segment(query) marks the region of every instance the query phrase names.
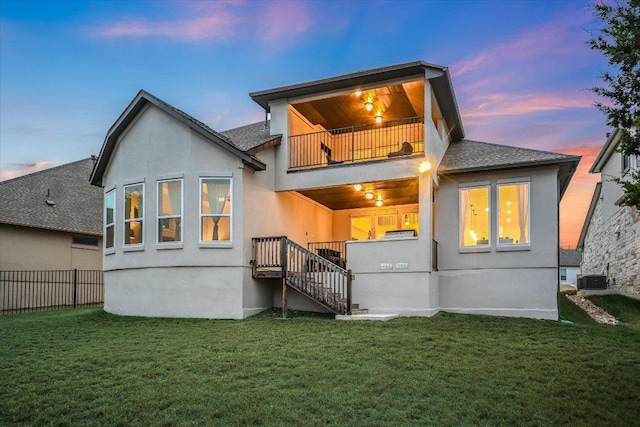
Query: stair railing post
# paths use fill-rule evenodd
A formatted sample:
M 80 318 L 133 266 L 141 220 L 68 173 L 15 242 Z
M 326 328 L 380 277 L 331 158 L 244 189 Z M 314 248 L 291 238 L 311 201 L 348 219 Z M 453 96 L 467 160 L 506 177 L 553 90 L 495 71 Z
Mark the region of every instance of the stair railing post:
M 287 254 L 288 250 L 287 245 L 287 237 L 280 237 L 280 262 L 281 266 L 282 286 L 282 317 L 286 319 L 287 303 L 287 285 L 286 287 L 287 279 Z
M 352 270 L 348 268 L 347 273 L 347 315 L 351 315 L 352 295 Z

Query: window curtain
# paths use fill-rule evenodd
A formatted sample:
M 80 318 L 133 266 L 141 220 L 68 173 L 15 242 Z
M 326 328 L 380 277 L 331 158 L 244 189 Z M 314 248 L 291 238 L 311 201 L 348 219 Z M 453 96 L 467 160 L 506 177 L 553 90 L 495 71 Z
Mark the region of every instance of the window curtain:
M 518 216 L 519 222 L 520 236 L 518 242 L 521 243 L 528 243 L 528 239 L 527 232 L 528 228 L 529 212 L 528 187 L 528 184 L 518 184 L 516 190 L 518 209 Z
M 467 228 L 467 221 L 466 223 L 468 208 L 471 196 L 471 191 L 467 189 L 460 191 L 461 197 L 460 216 L 460 220 L 462 224 L 461 246 L 465 246 L 465 240 Z
M 171 215 L 181 215 L 181 204 L 182 200 L 181 189 L 181 181 L 174 181 L 166 183 L 168 187 L 169 200 L 171 208 Z M 179 219 L 175 218 L 173 220 L 175 223 L 175 241 L 181 241 L 181 225 Z
M 209 205 L 211 214 L 218 215 L 222 214 L 226 203 L 229 190 L 229 181 L 210 181 L 205 183 L 207 190 Z M 218 240 L 218 224 L 220 220 L 221 216 L 213 216 L 212 218 L 214 225 L 212 235 L 212 240 Z

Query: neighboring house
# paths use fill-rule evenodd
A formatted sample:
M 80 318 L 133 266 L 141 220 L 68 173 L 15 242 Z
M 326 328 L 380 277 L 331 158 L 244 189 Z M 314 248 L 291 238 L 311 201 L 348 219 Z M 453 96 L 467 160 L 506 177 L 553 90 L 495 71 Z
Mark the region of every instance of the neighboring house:
M 582 259 L 582 253 L 576 250 L 567 250 L 560 248 L 559 260 L 560 272 L 560 284 L 568 284 L 577 287 L 577 276 L 581 271 L 580 267 Z
M 103 195 L 101 190 L 91 185 L 89 179 L 95 161 L 89 158 L 0 182 L 0 270 L 64 270 L 73 269 L 100 270 L 102 266 L 102 215 Z
M 607 286 L 610 291 L 630 296 L 640 297 L 640 214 L 635 207 L 620 206 L 620 201 L 623 194 L 622 187 L 611 179 L 622 178 L 639 167 L 638 158 L 622 155 L 618 150 L 620 135 L 616 129 L 610 135 L 591 168 L 590 173 L 601 173 L 601 181 L 597 183 L 578 242 L 577 248 L 583 252 L 583 259 L 581 269 L 583 275 L 605 275 L 607 279 Z
M 140 91 L 108 131 L 91 182 L 105 189 L 105 310 L 130 315 L 220 318 L 243 318 L 275 306 L 348 313 L 367 308 L 369 313 L 427 317 L 442 311 L 558 319 L 558 204 L 578 164 L 580 157 L 466 140 L 447 67 L 413 61 L 249 94 L 269 114 L 271 119 L 220 133 L 146 92 Z

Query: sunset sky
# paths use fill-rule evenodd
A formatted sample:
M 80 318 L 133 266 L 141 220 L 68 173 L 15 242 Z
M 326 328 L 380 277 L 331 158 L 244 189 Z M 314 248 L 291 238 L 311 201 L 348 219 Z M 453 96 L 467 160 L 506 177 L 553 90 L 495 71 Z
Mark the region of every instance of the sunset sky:
M 607 68 L 606 58 L 588 48 L 589 31 L 598 27 L 587 1 L 397 1 L 307 2 L 143 0 L 58 1 L 0 0 L 0 179 L 7 179 L 99 153 L 105 134 L 139 89 L 144 89 L 220 131 L 263 119 L 263 110 L 247 96 L 251 92 L 375 67 L 418 60 L 449 67 L 467 139 L 553 151 L 584 156 L 561 205 L 561 245 L 575 247 L 597 177 L 587 172 L 605 141 L 607 130 L 604 117 L 593 105 L 596 97 L 587 89 L 601 83 L 600 76 Z

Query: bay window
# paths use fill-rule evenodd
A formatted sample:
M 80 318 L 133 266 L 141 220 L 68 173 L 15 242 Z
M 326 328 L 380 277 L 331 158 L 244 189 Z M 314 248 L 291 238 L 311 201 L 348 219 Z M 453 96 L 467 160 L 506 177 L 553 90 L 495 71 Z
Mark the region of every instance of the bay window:
M 232 241 L 231 227 L 232 209 L 231 178 L 200 178 L 200 242 Z
M 183 194 L 183 179 L 169 180 L 159 181 L 157 191 L 157 239 L 158 243 L 173 242 L 182 242 L 182 236 L 181 232 L 182 228 Z
M 114 248 L 115 225 L 114 221 L 115 217 L 115 190 L 109 190 L 105 195 L 104 208 L 105 206 L 105 249 L 110 249 Z
M 490 185 L 480 185 L 477 186 L 460 189 L 460 199 L 459 203 L 460 209 L 460 247 L 489 246 L 490 238 Z
M 134 245 L 143 243 L 143 204 L 144 184 L 137 184 L 133 185 L 124 186 L 124 245 Z

